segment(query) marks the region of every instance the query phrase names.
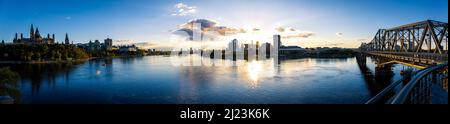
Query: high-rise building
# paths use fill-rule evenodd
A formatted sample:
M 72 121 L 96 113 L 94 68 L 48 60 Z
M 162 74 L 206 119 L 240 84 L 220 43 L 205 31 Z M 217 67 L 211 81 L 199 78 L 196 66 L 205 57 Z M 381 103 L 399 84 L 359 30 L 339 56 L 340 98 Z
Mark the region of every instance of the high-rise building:
M 271 50 L 271 54 L 276 57 L 278 57 L 279 53 L 280 46 L 282 46 L 281 40 L 281 36 L 279 35 L 274 35 L 273 38 L 273 48 Z
M 255 45 L 256 53 L 257 58 L 259 54 L 259 49 L 260 45 L 259 47 L 259 41 L 256 41 L 256 47 Z
M 228 51 L 231 51 L 233 56 L 232 56 L 234 61 L 235 59 L 236 61 L 236 54 L 237 56 L 236 51 L 238 51 L 238 47 L 239 43 L 237 39 L 233 39 L 228 45 Z
M 281 36 L 279 35 L 274 35 L 273 38 L 273 46 L 279 48 L 280 48 L 281 44 L 282 46 L 281 40 Z
M 100 50 L 101 47 L 100 44 L 99 40 L 95 40 L 94 43 L 94 50 Z
M 231 51 L 238 51 L 238 49 L 239 43 L 237 39 L 233 39 L 228 45 L 228 50 Z
M 112 50 L 113 46 L 112 48 L 113 45 L 112 44 L 112 39 L 108 38 L 104 40 L 104 43 L 106 50 Z

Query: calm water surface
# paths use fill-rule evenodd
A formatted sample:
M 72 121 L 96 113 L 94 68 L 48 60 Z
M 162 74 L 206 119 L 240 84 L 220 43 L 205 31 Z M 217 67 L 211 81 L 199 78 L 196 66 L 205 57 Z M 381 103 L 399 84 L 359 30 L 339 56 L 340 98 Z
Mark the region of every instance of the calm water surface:
M 392 81 L 400 78 L 398 72 L 406 67 L 396 64 L 393 69 L 395 76 L 381 79 L 383 83 L 374 83 L 370 77 L 364 75 L 357 63 L 356 58 L 334 59 L 320 59 L 310 58 L 290 60 L 280 60 L 278 67 L 273 60 L 246 61 L 240 60 L 236 62 L 228 60 L 214 60 L 189 56 L 179 57 L 147 56 L 148 57 L 130 58 L 98 59 L 79 63 L 65 64 L 44 64 L 0 65 L 1 66 L 9 66 L 15 71 L 20 73 L 21 78 L 19 87 L 21 91 L 21 102 L 26 104 L 45 103 L 99 103 L 124 104 L 128 103 L 145 104 L 180 104 L 210 103 L 229 104 L 242 103 L 246 104 L 255 103 L 261 104 L 270 103 L 303 103 L 307 104 L 312 103 L 317 104 L 363 103 L 373 96 Z M 375 64 L 368 58 L 367 67 L 373 71 Z M 183 62 L 197 66 L 175 66 Z

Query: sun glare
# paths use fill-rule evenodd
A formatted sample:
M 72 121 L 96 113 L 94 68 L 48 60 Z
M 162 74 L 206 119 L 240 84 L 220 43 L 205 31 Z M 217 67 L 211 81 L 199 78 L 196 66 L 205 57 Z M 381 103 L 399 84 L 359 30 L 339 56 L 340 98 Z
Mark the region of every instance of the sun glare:
M 253 61 L 249 63 L 248 64 L 248 72 L 249 78 L 251 81 L 251 85 L 252 87 L 256 87 L 258 83 L 258 78 L 259 80 L 260 76 L 262 69 L 261 70 L 262 66 L 261 63 L 257 61 Z

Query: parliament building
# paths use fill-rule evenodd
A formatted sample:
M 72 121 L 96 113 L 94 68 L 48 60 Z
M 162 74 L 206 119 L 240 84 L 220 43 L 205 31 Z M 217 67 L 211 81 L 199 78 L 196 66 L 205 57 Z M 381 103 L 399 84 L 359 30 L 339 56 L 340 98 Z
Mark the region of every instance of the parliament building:
M 54 44 L 55 42 L 55 36 L 53 33 L 51 38 L 50 35 L 48 33 L 46 37 L 42 37 L 40 33 L 38 28 L 37 27 L 35 31 L 33 25 L 31 25 L 30 32 L 30 37 L 28 38 L 24 38 L 22 33 L 21 33 L 19 38 L 17 33 L 15 34 L 15 38 L 13 39 L 13 43 L 18 44 Z M 66 33 L 66 45 L 68 40 Z

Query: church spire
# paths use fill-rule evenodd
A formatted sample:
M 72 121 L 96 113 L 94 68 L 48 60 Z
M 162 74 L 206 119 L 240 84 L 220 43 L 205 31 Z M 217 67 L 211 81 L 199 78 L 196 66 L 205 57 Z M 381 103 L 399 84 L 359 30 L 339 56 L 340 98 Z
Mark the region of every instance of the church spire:
M 33 41 L 35 36 L 34 35 L 34 29 L 33 24 L 31 24 L 30 33 L 30 40 L 32 40 Z
M 39 37 L 40 35 L 39 30 L 40 29 L 36 28 L 36 31 L 34 35 L 36 36 L 34 37 Z
M 71 44 L 69 42 L 68 33 L 66 33 L 65 40 L 65 44 Z

